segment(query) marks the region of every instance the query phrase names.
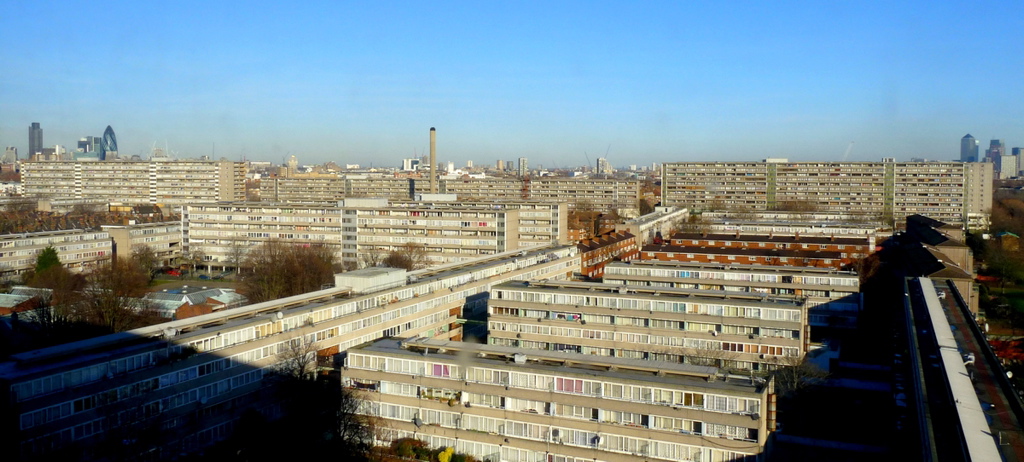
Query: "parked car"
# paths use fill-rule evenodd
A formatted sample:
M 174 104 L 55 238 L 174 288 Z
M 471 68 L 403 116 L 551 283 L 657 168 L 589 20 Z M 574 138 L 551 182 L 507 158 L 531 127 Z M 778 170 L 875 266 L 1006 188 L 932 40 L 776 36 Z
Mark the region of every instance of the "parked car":
M 171 276 L 181 276 L 181 272 L 178 270 L 172 269 L 167 271 L 167 274 Z
M 204 275 L 200 275 L 199 278 L 201 280 L 207 280 L 211 279 L 210 276 L 203 274 Z

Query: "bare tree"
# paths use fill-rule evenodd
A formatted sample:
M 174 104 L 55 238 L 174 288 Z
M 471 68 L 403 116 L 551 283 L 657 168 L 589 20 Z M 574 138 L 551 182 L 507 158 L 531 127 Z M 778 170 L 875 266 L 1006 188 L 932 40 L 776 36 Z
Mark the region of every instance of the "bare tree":
M 819 210 L 819 205 L 815 202 L 808 200 L 792 200 L 790 201 L 783 201 L 776 204 L 774 209 L 778 211 L 803 212 L 815 212 Z
M 13 213 L 22 213 L 35 212 L 37 209 L 37 200 L 30 198 L 18 198 L 11 200 L 5 204 L 5 211 Z
M 190 249 L 187 258 L 188 262 L 191 266 L 191 272 L 194 274 L 197 270 L 199 264 L 203 263 L 206 257 L 206 251 L 200 247 L 195 247 Z
M 334 282 L 334 265 L 336 255 L 332 246 L 320 244 L 308 245 L 293 245 L 274 240 L 265 242 L 248 253 L 242 266 L 254 269 L 242 277 L 243 286 L 250 301 L 255 303 L 318 290 Z
M 777 390 L 780 396 L 787 396 L 798 393 L 804 389 L 827 378 L 828 373 L 808 361 L 807 357 L 787 356 L 771 358 L 775 368 L 771 374 L 775 377 Z
M 307 341 L 300 336 L 297 336 L 290 339 L 279 347 L 277 358 L 277 368 L 282 375 L 298 380 L 306 380 L 311 379 L 315 376 L 317 361 L 317 355 L 318 347 L 316 343 Z
M 147 245 L 141 245 L 132 249 L 131 255 L 131 259 L 135 262 L 137 266 L 148 274 L 150 283 L 152 281 L 160 264 L 160 262 L 152 248 Z
M 360 252 L 359 257 L 362 261 L 364 267 L 375 267 L 383 265 L 389 253 L 380 247 L 372 246 L 364 249 Z
M 686 349 L 685 354 L 688 362 L 692 364 L 724 368 L 729 368 L 729 364 L 739 358 L 740 353 L 707 347 L 708 348 L 694 348 Z
M 41 272 L 28 275 L 26 279 L 30 287 L 45 289 L 38 292 L 39 304 L 32 314 L 36 323 L 38 323 L 44 332 L 48 332 L 71 325 L 75 319 L 75 314 L 82 299 L 82 290 L 86 284 L 85 278 L 79 274 L 72 273 L 60 264 L 47 268 Z
M 227 259 L 226 264 L 240 273 L 245 262 L 249 247 L 242 244 L 238 241 L 232 241 L 228 248 Z
M 740 357 L 740 353 L 714 348 L 710 347 L 663 347 L 652 350 L 656 355 L 660 355 L 662 359 L 685 358 L 685 363 L 697 365 L 723 368 L 727 368 L 729 363 L 736 360 Z
M 411 271 L 425 268 L 429 262 L 426 248 L 423 244 L 413 243 L 407 243 L 398 249 L 390 251 L 383 262 L 383 266 L 395 268 L 402 268 Z
M 670 232 L 670 236 L 676 233 L 706 233 L 710 231 L 711 227 L 711 223 L 701 215 L 697 215 L 693 214 L 685 219 L 678 220 L 673 226 Z
M 102 264 L 93 270 L 88 276 L 88 292 L 80 306 L 77 317 L 81 320 L 94 325 L 101 326 L 113 332 L 119 332 L 163 321 L 144 298 L 149 281 L 149 272 L 132 259 L 121 258 L 114 261 Z

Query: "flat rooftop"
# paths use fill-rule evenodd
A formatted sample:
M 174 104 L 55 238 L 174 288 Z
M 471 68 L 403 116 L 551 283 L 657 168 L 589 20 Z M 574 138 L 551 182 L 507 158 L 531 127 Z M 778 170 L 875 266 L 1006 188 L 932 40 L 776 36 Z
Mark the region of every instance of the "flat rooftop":
M 567 281 L 534 281 L 524 282 L 512 281 L 493 286 L 493 289 L 517 289 L 535 291 L 547 291 L 565 294 L 617 296 L 621 295 L 638 296 L 666 301 L 705 302 L 728 301 L 738 305 L 771 308 L 799 308 L 804 306 L 806 302 L 805 298 L 800 296 L 775 295 L 747 292 L 738 292 L 681 288 L 612 285 L 614 284 Z
M 753 273 L 757 272 L 764 273 L 769 273 L 803 275 L 825 275 L 839 277 L 848 277 L 855 278 L 859 277 L 856 272 L 839 270 L 832 268 L 804 267 L 738 264 L 663 261 L 649 260 L 634 260 L 629 262 L 612 262 L 605 266 L 607 275 L 607 268 L 625 268 L 636 267 L 643 268 L 647 267 L 652 268 L 695 270 L 724 271 Z
M 613 378 L 625 381 L 641 381 L 673 386 L 694 386 L 714 390 L 748 393 L 759 393 L 766 384 L 765 380 L 744 376 L 728 375 L 714 367 L 692 365 L 673 362 L 644 360 L 601 356 L 568 352 L 526 349 L 514 347 L 418 338 L 404 340 L 389 338 L 376 341 L 365 346 L 349 349 L 351 353 L 368 352 L 397 357 L 442 359 L 483 367 L 511 367 L 556 375 L 572 374 L 583 377 Z M 523 363 L 514 362 L 517 354 L 523 355 Z

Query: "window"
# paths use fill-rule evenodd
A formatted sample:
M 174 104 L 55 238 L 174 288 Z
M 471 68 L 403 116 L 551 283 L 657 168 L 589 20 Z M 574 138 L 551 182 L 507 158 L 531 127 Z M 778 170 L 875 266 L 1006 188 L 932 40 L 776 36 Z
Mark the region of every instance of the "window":
M 557 378 L 555 382 L 555 391 L 570 393 L 583 393 L 583 381 L 573 379 Z
M 434 364 L 433 367 L 432 374 L 430 375 L 437 377 L 450 377 L 450 368 L 448 365 Z

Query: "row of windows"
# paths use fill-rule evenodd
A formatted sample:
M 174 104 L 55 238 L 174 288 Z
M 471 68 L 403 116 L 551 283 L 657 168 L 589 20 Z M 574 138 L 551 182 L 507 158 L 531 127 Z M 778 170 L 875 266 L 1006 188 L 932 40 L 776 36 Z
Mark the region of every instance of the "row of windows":
M 738 318 L 800 322 L 802 318 L 801 310 L 749 307 L 700 303 L 665 302 L 631 299 L 623 299 L 605 298 L 609 303 L 618 301 L 615 307 L 638 311 L 681 313 Z M 544 310 L 520 308 L 511 308 L 499 305 L 501 301 L 500 295 L 497 300 L 493 297 L 489 302 L 492 313 L 523 317 L 557 320 L 578 321 L 582 319 L 587 322 L 594 321 L 610 324 L 632 323 L 634 318 L 627 316 L 593 315 L 576 311 Z M 625 318 L 617 323 L 614 318 Z M 647 322 L 639 325 L 647 326 Z
M 759 400 L 640 386 L 527 372 L 507 371 L 478 367 L 464 367 L 452 365 L 445 369 L 449 375 L 437 375 L 435 367 L 443 364 L 420 360 L 410 360 L 357 353 L 349 353 L 346 366 L 357 369 L 376 370 L 392 373 L 424 375 L 454 380 L 483 383 L 571 394 L 578 394 L 612 399 L 691 407 L 720 412 L 758 413 L 760 408 Z
M 461 417 L 456 414 L 442 411 L 426 411 L 421 414 L 416 408 L 383 403 L 370 405 L 360 411 L 365 414 L 405 421 L 417 419 L 444 427 L 469 429 L 481 432 L 534 440 L 555 442 L 571 446 L 583 447 L 647 457 L 681 461 L 699 461 L 704 459 L 705 450 L 701 447 L 672 442 L 623 436 L 610 433 L 600 433 L 561 427 L 542 425 L 470 415 Z M 577 459 L 539 453 L 534 458 L 523 459 L 519 457 L 530 457 L 526 454 L 509 454 L 507 458 L 502 450 L 501 460 L 546 460 L 547 462 L 578 461 Z M 480 448 L 477 455 L 484 456 L 492 454 L 492 448 Z M 456 441 L 441 443 L 456 446 Z M 498 454 L 494 454 L 495 460 Z

